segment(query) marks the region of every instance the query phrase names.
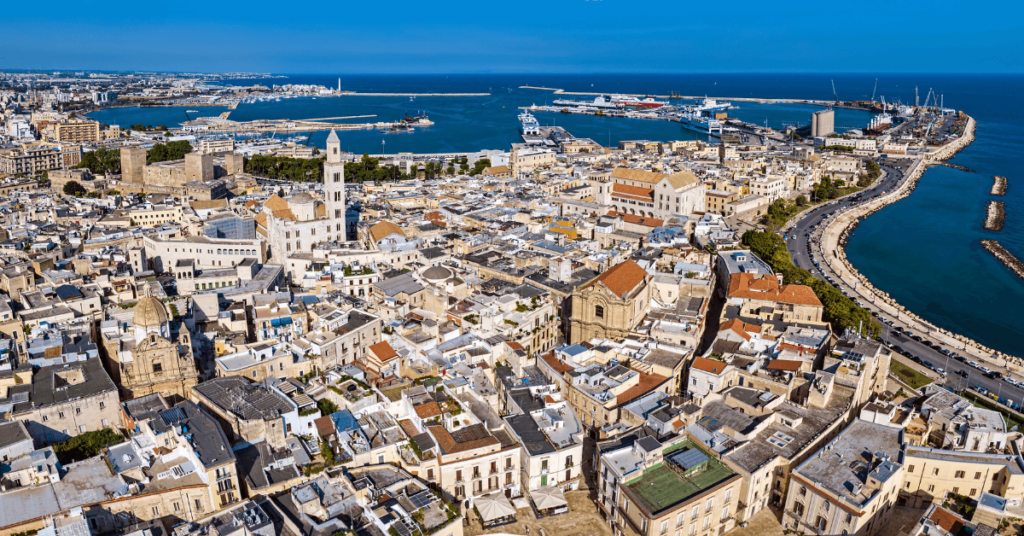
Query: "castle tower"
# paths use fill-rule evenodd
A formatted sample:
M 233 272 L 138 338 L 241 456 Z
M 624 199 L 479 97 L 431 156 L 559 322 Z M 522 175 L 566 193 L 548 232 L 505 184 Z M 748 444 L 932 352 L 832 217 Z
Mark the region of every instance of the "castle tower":
M 332 220 L 330 238 L 341 241 L 346 240 L 345 210 L 346 211 L 345 197 L 344 164 L 341 159 L 340 140 L 333 129 L 327 140 L 326 146 L 327 154 L 324 166 L 324 179 L 326 207 L 326 216 Z

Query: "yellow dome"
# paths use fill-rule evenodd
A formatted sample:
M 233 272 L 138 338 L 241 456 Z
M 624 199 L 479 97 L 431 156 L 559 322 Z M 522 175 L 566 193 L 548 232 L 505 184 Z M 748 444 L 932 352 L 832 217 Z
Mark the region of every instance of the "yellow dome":
M 140 299 L 134 309 L 134 313 L 133 322 L 135 326 L 148 327 L 158 327 L 168 322 L 168 318 L 165 307 L 157 298 L 147 296 Z

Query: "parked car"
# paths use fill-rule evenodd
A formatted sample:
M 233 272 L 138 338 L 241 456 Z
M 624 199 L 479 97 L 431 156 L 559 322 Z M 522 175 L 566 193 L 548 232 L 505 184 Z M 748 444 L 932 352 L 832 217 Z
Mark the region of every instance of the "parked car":
M 963 370 L 959 370 L 955 372 L 957 373 L 956 374 L 962 377 L 969 377 L 969 373 Z
M 968 365 L 974 368 L 978 368 L 979 366 L 978 362 L 974 361 L 971 361 L 967 362 Z
M 1017 385 L 1018 382 L 1017 382 L 1013 379 L 1010 377 L 1005 377 L 1004 376 L 1003 381 L 1012 385 Z

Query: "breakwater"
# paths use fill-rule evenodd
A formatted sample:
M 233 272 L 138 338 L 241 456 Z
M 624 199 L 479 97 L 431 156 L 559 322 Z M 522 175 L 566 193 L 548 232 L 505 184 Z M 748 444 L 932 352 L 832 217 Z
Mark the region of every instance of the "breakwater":
M 968 168 L 964 166 L 947 162 L 935 162 L 934 165 L 939 165 L 971 173 L 975 173 L 975 171 Z
M 992 195 L 998 196 L 1002 196 L 1006 195 L 1007 181 L 1006 177 L 1002 176 L 993 176 L 994 183 L 990 193 Z
M 1020 277 L 1024 279 L 1024 262 L 1017 258 L 1004 248 L 996 240 L 981 240 L 981 245 Z
M 987 210 L 986 220 L 984 226 L 985 229 L 991 231 L 1001 231 L 1003 227 L 1005 219 L 1005 204 L 1000 201 L 990 201 Z
M 903 182 L 882 196 L 857 206 L 828 223 L 822 237 L 822 251 L 836 250 L 835 255 L 826 255 L 826 261 L 841 279 L 851 286 L 855 284 L 859 293 L 869 296 L 869 301 L 881 311 L 894 317 L 941 342 L 960 349 L 966 354 L 992 360 L 999 359 L 1021 364 L 1016 357 L 987 347 L 967 337 L 933 325 L 904 307 L 888 294 L 878 289 L 849 262 L 842 244 L 846 242 L 850 231 L 862 220 L 886 206 L 909 196 L 916 187 L 925 170 L 938 160 L 950 158 L 971 144 L 975 140 L 976 120 L 969 118 L 964 135 L 923 158 L 917 160 L 907 171 Z

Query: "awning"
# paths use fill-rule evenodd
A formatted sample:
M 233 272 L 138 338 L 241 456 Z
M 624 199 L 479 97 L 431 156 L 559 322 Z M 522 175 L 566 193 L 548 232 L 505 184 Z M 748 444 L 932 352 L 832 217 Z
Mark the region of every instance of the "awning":
M 566 506 L 567 502 L 560 487 L 556 486 L 551 486 L 534 490 L 530 492 L 531 498 L 537 510 L 546 510 Z
M 474 499 L 474 506 L 477 508 L 484 523 L 516 515 L 516 510 L 502 492 L 496 492 L 490 494 L 481 496 Z

